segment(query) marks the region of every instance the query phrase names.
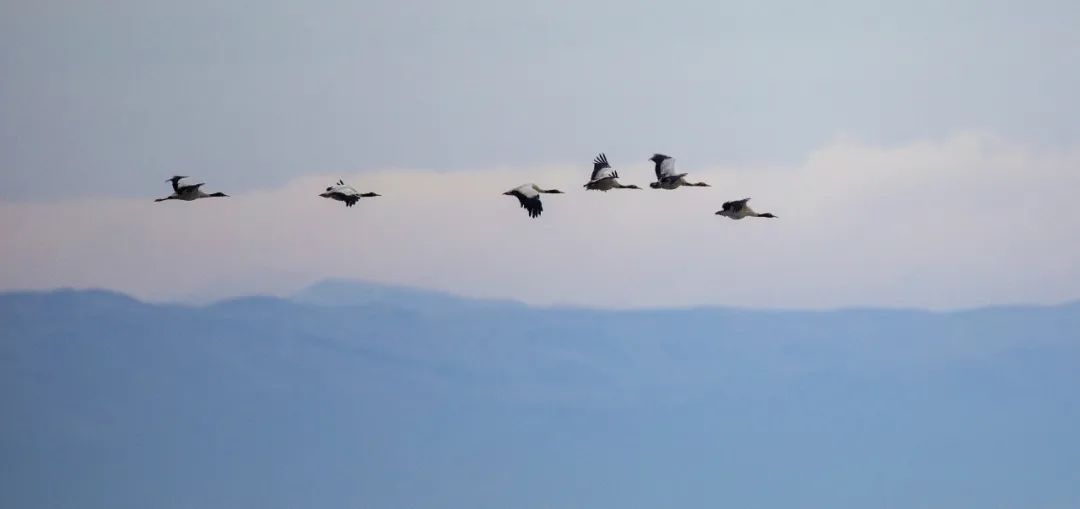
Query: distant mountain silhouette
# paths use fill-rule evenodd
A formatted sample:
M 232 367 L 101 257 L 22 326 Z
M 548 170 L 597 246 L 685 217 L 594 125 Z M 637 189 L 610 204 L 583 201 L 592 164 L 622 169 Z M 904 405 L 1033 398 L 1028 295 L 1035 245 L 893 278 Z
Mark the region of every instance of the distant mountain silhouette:
M 476 307 L 519 307 L 523 304 L 510 300 L 474 299 L 444 292 L 357 280 L 331 279 L 319 282 L 295 294 L 292 299 L 298 302 L 327 306 L 358 306 L 381 305 L 431 311 L 459 308 L 463 306 Z
M 0 293 L 0 507 L 26 508 L 547 507 L 1076 507 L 1080 452 L 1080 305 L 1004 307 L 950 313 L 880 310 L 819 312 L 712 309 L 645 311 L 537 309 L 511 303 L 477 301 L 424 291 L 341 282 L 319 284 L 293 299 L 250 297 L 197 306 L 147 304 L 109 291 L 72 291 Z

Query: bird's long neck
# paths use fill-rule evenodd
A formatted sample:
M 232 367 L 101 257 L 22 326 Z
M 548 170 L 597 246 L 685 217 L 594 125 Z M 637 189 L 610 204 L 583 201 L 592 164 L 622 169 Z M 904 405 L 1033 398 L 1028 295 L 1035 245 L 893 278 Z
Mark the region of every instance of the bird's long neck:
M 704 182 L 699 182 L 695 183 L 689 183 L 687 184 L 691 186 L 704 187 L 711 187 L 710 185 Z
M 754 215 L 757 217 L 766 218 L 774 218 L 778 217 L 776 216 L 771 213 L 759 213 Z

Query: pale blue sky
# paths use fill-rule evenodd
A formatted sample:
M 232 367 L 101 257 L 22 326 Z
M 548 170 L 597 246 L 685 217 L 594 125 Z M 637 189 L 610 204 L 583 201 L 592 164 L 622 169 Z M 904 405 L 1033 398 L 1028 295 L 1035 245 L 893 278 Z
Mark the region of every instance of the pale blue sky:
M 432 1 L 342 2 L 222 1 L 2 1 L 0 11 L 0 200 L 63 199 L 67 196 L 145 196 L 168 173 L 202 174 L 235 191 L 276 186 L 301 175 L 393 168 L 456 169 L 584 163 L 600 150 L 637 163 L 656 150 L 675 154 L 701 165 L 794 163 L 843 134 L 886 147 L 945 137 L 956 130 L 984 130 L 1024 145 L 1059 147 L 1075 143 L 1080 133 L 1080 102 L 1073 97 L 1080 86 L 1080 3 L 1069 1 L 762 2 Z M 73 183 L 56 197 L 56 182 Z

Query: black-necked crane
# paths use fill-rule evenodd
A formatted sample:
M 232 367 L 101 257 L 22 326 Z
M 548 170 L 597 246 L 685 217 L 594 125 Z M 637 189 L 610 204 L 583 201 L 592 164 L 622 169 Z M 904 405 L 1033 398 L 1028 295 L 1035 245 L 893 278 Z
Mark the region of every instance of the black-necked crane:
M 710 187 L 709 184 L 702 182 L 692 183 L 685 180 L 687 173 L 676 173 L 673 157 L 662 154 L 656 153 L 649 160 L 654 162 L 657 181 L 649 184 L 652 189 L 663 189 L 674 190 L 681 186 Z
M 594 160 L 594 166 L 588 183 L 584 185 L 584 189 L 591 190 L 607 191 L 613 189 L 640 189 L 637 185 L 623 185 L 618 180 L 619 176 L 617 171 L 612 168 L 607 159 L 605 154 L 601 153 Z
M 757 213 L 746 204 L 751 198 L 744 198 L 746 199 L 726 202 L 722 204 L 722 209 L 714 214 L 737 220 L 748 217 L 777 218 L 771 213 Z
M 351 207 L 357 203 L 361 198 L 379 197 L 379 194 L 370 192 L 360 194 L 356 189 L 351 186 L 344 184 L 343 180 L 340 179 L 334 186 L 327 187 L 325 191 L 318 196 L 344 202 L 347 207 Z
M 173 176 L 165 182 L 171 182 L 174 191 L 169 197 L 155 199 L 155 202 L 160 202 L 168 200 L 173 200 L 192 201 L 197 199 L 213 197 L 226 197 L 229 195 L 219 192 L 208 194 L 202 191 L 201 188 L 205 183 L 190 184 L 180 184 L 180 181 L 189 177 L 183 176 Z
M 521 207 L 525 209 L 530 217 L 535 218 L 539 216 L 543 210 L 543 206 L 539 196 L 542 194 L 563 194 L 561 190 L 555 189 L 545 190 L 532 183 L 522 185 L 503 193 L 504 195 L 515 196 L 519 201 Z

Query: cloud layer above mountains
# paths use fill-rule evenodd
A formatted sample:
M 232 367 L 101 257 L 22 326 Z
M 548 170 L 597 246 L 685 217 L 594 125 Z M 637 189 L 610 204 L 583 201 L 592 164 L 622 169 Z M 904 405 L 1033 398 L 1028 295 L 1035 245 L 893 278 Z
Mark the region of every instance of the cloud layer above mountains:
M 1080 215 L 1072 204 L 1080 184 L 1080 151 L 1035 151 L 984 134 L 962 133 L 941 141 L 882 148 L 842 139 L 810 154 L 802 164 L 789 167 L 697 167 L 686 157 L 676 164 L 714 187 L 663 191 L 584 192 L 588 165 L 447 172 L 401 169 L 341 176 L 358 188 L 384 195 L 350 209 L 315 195 L 339 175 L 300 178 L 279 189 L 252 192 L 218 188 L 210 175 L 206 189 L 229 192 L 231 199 L 153 204 L 154 193 L 167 195 L 166 183 L 148 184 L 147 199 L 95 199 L 41 203 L 0 203 L 0 289 L 63 287 L 108 287 L 152 299 L 201 299 L 253 293 L 288 293 L 322 278 L 359 278 L 452 291 L 471 296 L 516 298 L 529 303 L 625 307 L 716 305 L 766 307 L 905 306 L 948 308 L 1019 302 L 1055 302 L 1080 296 Z M 540 219 L 531 221 L 503 191 L 529 180 L 569 192 L 545 197 L 546 210 Z M 723 200 L 749 197 L 757 210 L 775 212 L 781 219 L 732 221 L 712 215 Z M 644 156 L 633 161 L 625 154 L 608 154 L 628 183 L 647 184 L 652 175 Z

